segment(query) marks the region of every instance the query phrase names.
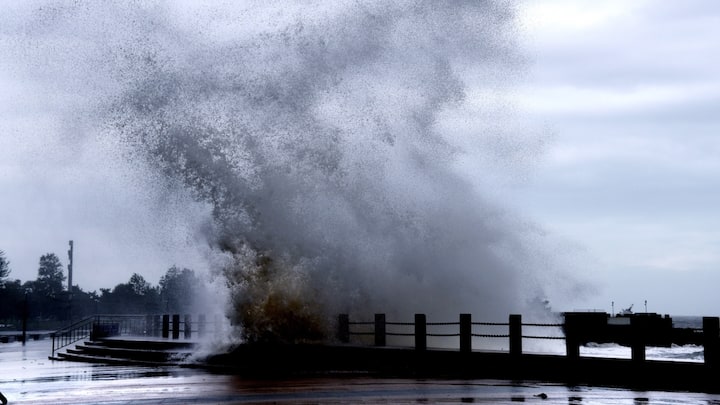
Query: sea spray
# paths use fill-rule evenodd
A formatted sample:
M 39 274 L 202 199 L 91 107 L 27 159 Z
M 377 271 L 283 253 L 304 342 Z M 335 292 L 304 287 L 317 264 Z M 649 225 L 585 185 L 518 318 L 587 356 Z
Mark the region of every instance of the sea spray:
M 247 340 L 301 341 L 328 338 L 337 312 L 366 318 L 376 311 L 404 320 L 417 312 L 427 313 L 430 320 L 453 321 L 459 312 L 470 312 L 480 320 L 500 320 L 545 296 L 549 264 L 538 262 L 525 232 L 534 232 L 497 203 L 471 179 L 495 173 L 467 173 L 459 161 L 517 162 L 531 165 L 533 153 L 517 153 L 505 91 L 516 77 L 522 60 L 516 49 L 513 4 L 505 1 L 438 2 L 319 2 L 297 6 L 271 1 L 245 3 L 228 7 L 198 6 L 175 7 L 164 3 L 81 2 L 36 6 L 31 14 L 34 24 L 23 24 L 19 42 L 33 46 L 17 52 L 38 79 L 64 77 L 55 87 L 80 99 L 72 116 L 80 117 L 86 131 L 111 139 L 128 165 L 142 167 L 152 192 L 189 194 L 197 202 L 209 206 L 210 224 L 195 230 L 212 250 L 207 261 L 228 290 L 228 314 Z M 447 131 L 443 116 L 467 109 L 467 86 L 482 89 L 479 111 L 463 119 L 480 132 Z M 534 139 L 519 149 L 543 144 Z

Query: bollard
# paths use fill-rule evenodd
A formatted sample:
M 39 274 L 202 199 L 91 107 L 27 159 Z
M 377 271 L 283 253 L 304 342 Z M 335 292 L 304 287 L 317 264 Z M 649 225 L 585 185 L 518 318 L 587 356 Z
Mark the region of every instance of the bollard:
M 180 328 L 179 329 L 180 318 L 179 314 L 173 314 L 172 317 L 172 339 L 177 339 L 179 338 L 179 334 Z
M 472 352 L 472 329 L 471 314 L 460 314 L 460 352 Z
M 581 330 L 579 326 L 578 321 L 575 315 L 567 312 L 564 316 L 565 320 L 563 329 L 565 334 L 566 348 L 566 355 L 569 360 L 578 360 L 580 356 L 580 346 L 581 344 L 579 335 Z
M 338 319 L 337 339 L 342 343 L 349 343 L 350 338 L 349 325 L 349 314 L 339 314 Z
M 162 337 L 164 338 L 168 338 L 169 336 L 169 315 L 165 314 L 163 315 L 162 316 Z
M 705 365 L 712 367 L 717 367 L 720 362 L 720 318 L 716 317 L 703 317 L 703 334 L 704 356 Z
M 415 330 L 415 349 L 419 351 L 425 351 L 427 348 L 427 323 L 425 314 L 415 314 L 414 324 Z
M 375 346 L 386 346 L 386 325 L 385 314 L 375 314 L 375 320 L 374 324 L 375 328 L 374 332 L 375 340 Z
M 509 347 L 511 356 L 520 356 L 522 353 L 522 318 L 520 314 L 511 314 L 509 317 Z
M 190 339 L 192 335 L 192 326 L 191 315 L 189 314 L 185 314 L 184 317 L 184 338 L 186 339 Z
M 205 335 L 206 323 L 206 318 L 204 314 L 200 314 L 199 316 L 198 325 L 198 334 L 201 338 Z

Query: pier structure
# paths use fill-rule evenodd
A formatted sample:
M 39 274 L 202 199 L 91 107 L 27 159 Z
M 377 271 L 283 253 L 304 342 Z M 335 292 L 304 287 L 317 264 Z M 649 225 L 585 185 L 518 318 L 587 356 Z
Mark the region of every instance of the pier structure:
M 428 337 L 458 338 L 457 345 L 459 352 L 466 353 L 473 351 L 472 338 L 507 339 L 508 354 L 515 359 L 523 354 L 523 339 L 565 340 L 565 356 L 570 360 L 580 359 L 580 347 L 591 342 L 614 342 L 627 345 L 631 348 L 631 360 L 635 363 L 646 362 L 646 350 L 647 346 L 665 345 L 669 346 L 673 336 L 678 334 L 672 331 L 672 321 L 668 316 L 657 317 L 652 314 L 641 314 L 627 318 L 622 327 L 614 327 L 608 332 L 607 314 L 603 312 L 564 312 L 564 323 L 523 323 L 521 314 L 511 314 L 507 322 L 473 322 L 470 314 L 460 314 L 458 321 L 452 322 L 428 322 L 426 314 L 415 314 L 413 322 L 388 322 L 385 314 L 374 314 L 374 321 L 351 321 L 348 314 L 339 314 L 337 338 L 340 343 L 349 344 L 353 336 L 357 342 L 370 335 L 374 337 L 373 345 L 377 347 L 387 346 L 387 337 L 413 337 L 415 351 L 428 351 Z M 693 333 L 692 343 L 700 343 L 704 348 L 705 364 L 709 366 L 720 366 L 720 317 L 703 317 L 703 329 L 683 330 L 684 335 Z M 561 329 L 561 334 L 526 334 L 523 327 Z M 507 328 L 505 333 L 475 333 L 473 328 L 485 326 Z M 428 327 L 457 327 L 457 332 L 428 333 Z M 405 331 L 401 332 L 388 330 L 394 327 L 405 327 Z M 410 333 L 406 328 L 414 328 Z
M 118 317 L 97 317 L 53 334 L 53 361 L 58 359 L 155 366 L 165 364 L 185 365 L 250 376 L 326 375 L 367 375 L 422 378 L 481 378 L 550 381 L 568 384 L 584 384 L 656 389 L 720 392 L 720 317 L 705 317 L 701 333 L 705 356 L 705 363 L 649 360 L 645 355 L 645 346 L 652 341 L 647 321 L 631 321 L 624 330 L 630 335 L 632 359 L 587 357 L 581 355 L 580 348 L 595 331 L 588 327 L 588 318 L 571 314 L 561 323 L 540 324 L 524 322 L 520 314 L 511 314 L 506 322 L 476 322 L 470 314 L 460 314 L 456 320 L 437 322 L 422 314 L 416 314 L 407 322 L 399 322 L 381 314 L 374 314 L 370 320 L 356 320 L 345 314 L 338 315 L 336 333 L 332 341 L 293 344 L 261 342 L 240 344 L 228 352 L 214 354 L 192 364 L 184 364 L 182 358 L 189 358 L 199 337 L 219 332 L 200 316 L 193 317 L 177 314 Z M 526 352 L 523 342 L 529 339 L 564 340 L 566 353 L 542 354 Z M 472 346 L 479 339 L 499 339 L 507 350 L 483 350 L 484 345 Z M 445 347 L 436 347 L 439 338 Z M 82 340 L 74 349 L 68 346 Z M 63 346 L 66 353 L 56 353 Z

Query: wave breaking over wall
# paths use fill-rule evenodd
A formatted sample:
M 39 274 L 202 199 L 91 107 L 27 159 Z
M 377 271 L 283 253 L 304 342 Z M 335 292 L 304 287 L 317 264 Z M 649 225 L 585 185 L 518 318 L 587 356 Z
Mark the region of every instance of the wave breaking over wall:
M 267 1 L 228 6 L 171 6 L 166 3 L 85 2 L 40 4 L 14 11 L 22 23 L 13 26 L 14 54 L 35 78 L 63 78 L 54 87 L 77 98 L 71 118 L 90 132 L 110 141 L 127 165 L 141 167 L 148 186 L 169 193 L 185 193 L 211 208 L 210 225 L 198 230 L 211 248 L 213 270 L 229 291 L 229 314 L 248 340 L 301 340 L 327 337 L 336 313 L 348 312 L 362 316 L 381 311 L 408 319 L 415 311 L 450 320 L 462 311 L 487 319 L 501 319 L 545 297 L 542 272 L 549 265 L 536 262 L 528 228 L 486 195 L 476 178 L 495 173 L 467 173 L 460 161 L 494 162 L 504 168 L 523 158 L 530 164 L 542 140 L 523 144 L 508 130 L 513 112 L 503 95 L 524 67 L 517 46 L 513 3 L 505 1 L 433 2 L 315 2 L 300 6 Z M 448 113 L 475 130 L 446 131 Z M 468 100 L 468 85 L 481 90 L 482 99 Z M 477 113 L 462 115 L 472 103 Z

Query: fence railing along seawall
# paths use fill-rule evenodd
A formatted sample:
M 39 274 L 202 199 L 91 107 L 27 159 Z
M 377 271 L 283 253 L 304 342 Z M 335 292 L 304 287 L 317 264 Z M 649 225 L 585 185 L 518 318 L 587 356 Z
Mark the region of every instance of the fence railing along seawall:
M 586 325 L 579 317 L 566 315 L 563 323 L 523 323 L 521 314 L 511 314 L 507 322 L 473 322 L 471 314 L 460 314 L 457 321 L 445 322 L 428 322 L 425 314 L 415 314 L 413 322 L 392 322 L 387 320 L 385 314 L 374 314 L 374 321 L 351 321 L 348 314 L 339 314 L 338 320 L 337 340 L 341 343 L 349 343 L 360 336 L 371 337 L 375 346 L 386 346 L 388 337 L 400 337 L 413 340 L 412 346 L 418 351 L 428 351 L 428 338 L 458 339 L 457 346 L 460 352 L 472 352 L 473 338 L 492 339 L 507 339 L 510 356 L 519 356 L 523 354 L 523 339 L 565 340 L 566 357 L 573 359 L 580 357 L 580 346 L 589 340 Z M 190 339 L 196 336 L 201 337 L 208 333 L 219 333 L 221 323 L 218 315 L 209 320 L 203 314 L 194 318 L 190 315 L 165 314 L 161 315 L 97 315 L 85 319 L 51 334 L 52 340 L 52 356 L 58 350 L 80 340 L 122 335 L 171 339 Z M 704 360 L 706 364 L 720 366 L 720 317 L 703 317 L 702 340 L 704 349 Z M 631 360 L 643 363 L 646 359 L 646 347 L 651 337 L 646 318 L 632 318 L 626 332 L 630 334 Z M 556 334 L 526 333 L 529 327 L 534 331 L 544 328 L 554 328 Z M 478 333 L 479 328 L 494 328 L 494 333 Z M 504 328 L 499 333 L 496 328 Z M 449 333 L 448 328 L 455 329 Z
M 576 316 L 566 316 L 564 323 L 523 323 L 521 314 L 511 314 L 507 323 L 481 322 L 473 322 L 470 314 L 460 314 L 457 322 L 428 322 L 425 314 L 415 314 L 414 322 L 389 322 L 384 314 L 374 314 L 374 321 L 351 321 L 348 314 L 339 314 L 338 319 L 337 339 L 342 343 L 350 343 L 353 338 L 364 337 L 372 337 L 374 345 L 379 347 L 386 346 L 388 337 L 414 338 L 414 349 L 418 351 L 428 350 L 428 338 L 458 338 L 457 344 L 460 352 L 469 352 L 473 350 L 472 343 L 474 338 L 499 339 L 507 339 L 510 356 L 519 356 L 523 354 L 523 339 L 565 340 L 566 357 L 571 359 L 580 358 L 580 346 L 588 340 L 588 333 L 584 328 L 585 324 Z M 704 360 L 707 365 L 720 365 L 720 317 L 703 317 L 702 339 L 704 350 Z M 644 362 L 646 358 L 646 348 L 651 340 L 650 329 L 644 318 L 632 318 L 628 329 L 631 351 L 631 359 L 635 362 Z M 526 334 L 523 329 L 527 327 L 536 328 L 553 328 L 562 330 L 559 335 L 543 334 Z M 506 333 L 474 333 L 474 327 L 506 327 Z M 449 327 L 457 328 L 455 332 L 428 332 L 428 328 Z M 400 332 L 392 328 L 408 328 L 413 327 L 412 332 Z

